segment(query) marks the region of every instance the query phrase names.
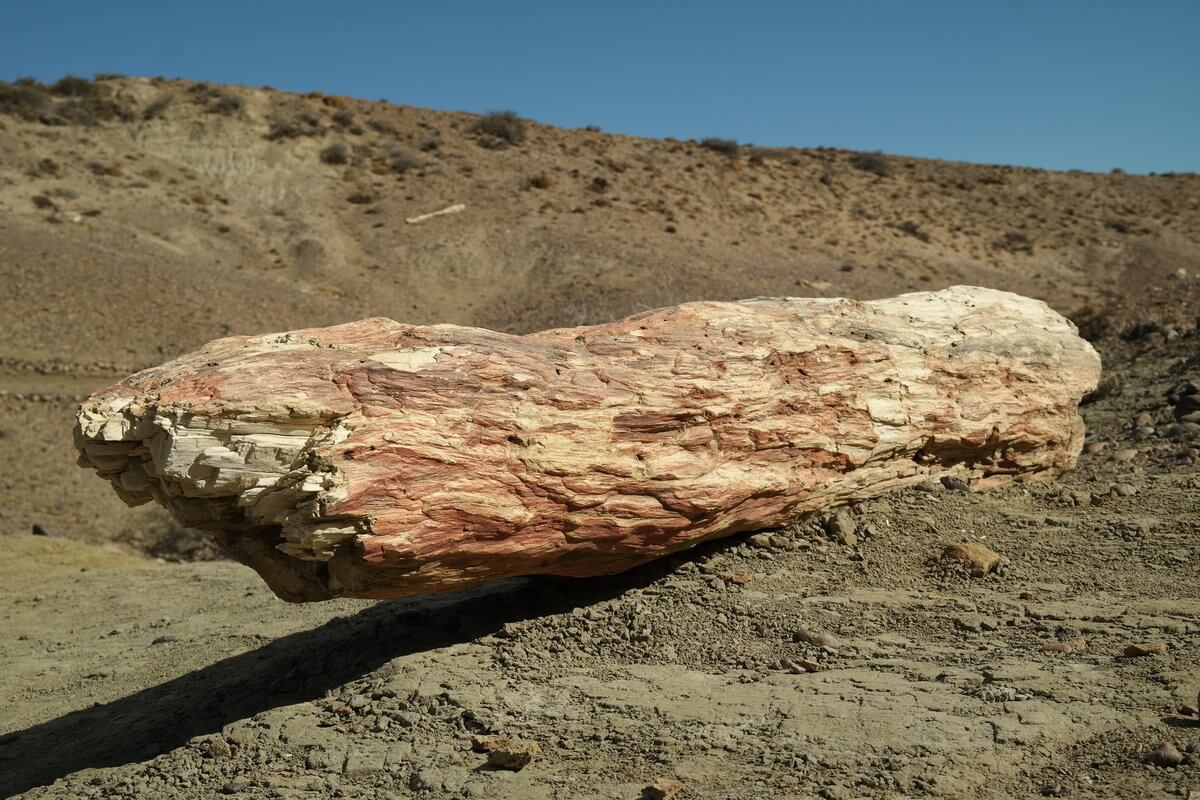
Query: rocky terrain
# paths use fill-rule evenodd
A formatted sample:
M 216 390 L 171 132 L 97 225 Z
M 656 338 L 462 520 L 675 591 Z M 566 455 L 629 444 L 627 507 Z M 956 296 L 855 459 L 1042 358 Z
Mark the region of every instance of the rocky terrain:
M 1102 175 L 948 163 L 832 150 L 766 150 L 724 142 L 657 141 L 340 98 L 150 79 L 112 79 L 49 87 L 0 85 L 0 308 L 6 327 L 0 355 L 0 543 L 1 695 L 0 796 L 49 797 L 639 798 L 693 798 L 978 796 L 1183 797 L 1200 790 L 1198 497 L 1200 426 L 1200 177 Z M 75 467 L 69 427 L 78 399 L 114 379 L 229 333 L 258 333 L 381 315 L 409 322 L 455 322 L 518 331 L 603 320 L 680 301 L 773 294 L 877 296 L 966 282 L 1024 292 L 1072 316 L 1101 352 L 1106 377 L 1081 408 L 1090 433 L 1079 469 L 1061 481 L 975 494 L 936 484 L 691 551 L 610 579 L 524 579 L 424 600 L 283 605 L 257 579 L 150 506 L 128 511 L 97 478 Z M 979 576 L 943 550 L 956 542 L 982 543 L 1002 560 Z M 410 224 L 404 220 L 459 203 L 464 211 Z

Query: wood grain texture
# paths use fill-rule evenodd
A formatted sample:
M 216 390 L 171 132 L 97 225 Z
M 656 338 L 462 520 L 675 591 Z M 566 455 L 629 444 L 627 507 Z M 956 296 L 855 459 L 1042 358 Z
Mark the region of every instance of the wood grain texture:
M 259 571 L 279 596 L 296 602 L 342 596 L 390 598 L 458 588 L 488 580 L 537 573 L 582 576 L 617 572 L 707 539 L 780 525 L 799 514 L 876 495 L 944 474 L 982 488 L 1015 479 L 1048 478 L 1073 467 L 1084 437 L 1077 403 L 1098 383 L 1100 359 L 1071 323 L 1039 301 L 983 288 L 956 287 L 880 300 L 768 298 L 732 303 L 701 302 L 648 312 L 615 323 L 517 336 L 449 325 L 418 327 L 378 318 L 327 328 L 221 340 L 96 393 L 81 408 L 75 434 L 82 465 L 97 469 L 131 505 L 157 499 L 184 524 L 211 530 L 230 554 Z

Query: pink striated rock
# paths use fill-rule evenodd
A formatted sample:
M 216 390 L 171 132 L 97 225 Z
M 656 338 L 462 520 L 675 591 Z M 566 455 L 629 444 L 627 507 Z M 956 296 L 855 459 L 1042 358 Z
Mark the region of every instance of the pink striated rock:
M 322 329 L 222 339 L 157 368 L 145 370 L 93 395 L 79 412 L 76 436 L 82 463 L 99 471 L 130 505 L 157 499 L 184 524 L 210 530 L 229 553 L 258 571 L 281 597 L 298 602 L 342 596 L 388 598 L 452 589 L 505 577 L 538 573 L 578 576 L 614 573 L 711 538 L 781 525 L 796 515 L 949 475 L 981 488 L 1019 478 L 1048 478 L 1074 466 L 1084 435 L 1077 402 L 1098 383 L 1099 358 L 1070 323 L 1041 302 L 985 288 L 959 287 L 868 302 L 837 299 L 760 299 L 734 303 L 700 302 L 644 313 L 615 323 L 517 336 L 448 325 L 418 327 L 378 318 Z

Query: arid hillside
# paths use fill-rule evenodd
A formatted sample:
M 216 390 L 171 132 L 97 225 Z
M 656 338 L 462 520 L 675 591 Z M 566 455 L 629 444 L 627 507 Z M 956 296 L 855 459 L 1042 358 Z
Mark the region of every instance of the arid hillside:
M 512 118 L 441 112 L 338 97 L 141 78 L 69 83 L 60 89 L 10 86 L 0 107 L 0 242 L 7 357 L 21 360 L 132 366 L 147 364 L 221 334 L 303 326 L 378 314 L 416 323 L 451 322 L 515 331 L 595 322 L 696 298 L 732 299 L 761 294 L 880 296 L 907 289 L 973 282 L 1042 297 L 1068 312 L 1105 303 L 1134 276 L 1137 287 L 1168 286 L 1181 267 L 1193 278 L 1200 251 L 1200 176 L 1059 173 L 820 149 L 766 150 L 724 141 L 657 141 L 586 130 L 563 130 Z M 412 225 L 404 219 L 462 203 L 464 212 Z

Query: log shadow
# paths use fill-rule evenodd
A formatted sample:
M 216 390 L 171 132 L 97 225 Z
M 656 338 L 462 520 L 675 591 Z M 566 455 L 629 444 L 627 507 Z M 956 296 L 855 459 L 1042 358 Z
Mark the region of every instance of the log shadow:
M 610 598 L 663 577 L 679 563 L 738 542 L 713 543 L 610 577 L 575 579 L 540 576 L 506 581 L 490 586 L 414 600 L 380 602 L 353 615 L 336 618 L 312 630 L 298 632 L 113 701 L 73 712 L 23 730 L 0 736 L 0 798 L 49 783 L 83 769 L 110 767 L 146 760 L 179 747 L 195 737 L 220 731 L 225 725 L 275 707 L 312 700 L 379 667 L 396 657 L 473 640 L 500 630 L 507 623 L 565 612 Z

